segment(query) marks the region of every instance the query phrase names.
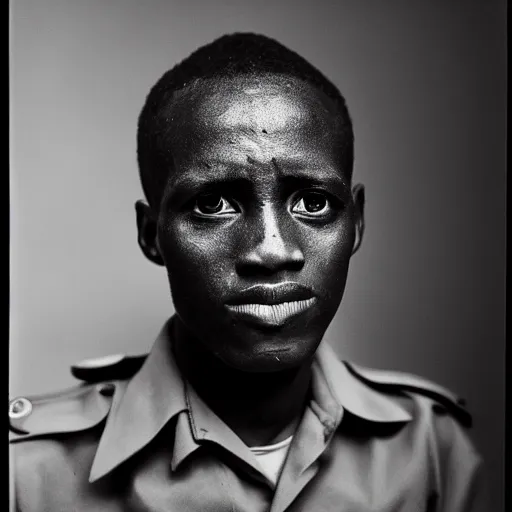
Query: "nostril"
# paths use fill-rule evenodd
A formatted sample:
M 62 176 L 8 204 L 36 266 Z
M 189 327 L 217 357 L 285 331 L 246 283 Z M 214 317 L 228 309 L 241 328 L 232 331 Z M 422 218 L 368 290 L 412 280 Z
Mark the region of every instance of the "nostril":
M 304 260 L 302 259 L 289 259 L 285 261 L 271 261 L 263 259 L 257 260 L 244 260 L 240 261 L 236 268 L 239 276 L 244 277 L 248 277 L 269 276 L 274 275 L 280 272 L 298 272 L 304 267 Z

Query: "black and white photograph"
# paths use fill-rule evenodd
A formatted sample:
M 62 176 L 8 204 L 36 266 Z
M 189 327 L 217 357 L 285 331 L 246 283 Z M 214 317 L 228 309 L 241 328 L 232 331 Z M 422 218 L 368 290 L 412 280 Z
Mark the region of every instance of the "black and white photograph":
M 506 0 L 144 0 L 12 0 L 9 4 L 9 507 L 10 512 L 505 512 L 505 382 L 507 55 Z

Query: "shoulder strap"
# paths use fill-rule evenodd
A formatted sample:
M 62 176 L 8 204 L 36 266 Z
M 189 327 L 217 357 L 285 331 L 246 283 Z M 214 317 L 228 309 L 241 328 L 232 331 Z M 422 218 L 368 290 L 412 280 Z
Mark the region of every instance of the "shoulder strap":
M 17 397 L 9 401 L 9 426 L 11 443 L 46 435 L 75 432 L 85 430 L 93 427 L 100 423 L 108 414 L 116 389 L 125 385 L 127 379 L 131 378 L 141 367 L 147 355 L 130 356 L 120 355 L 112 355 L 98 358 L 84 360 L 71 366 L 71 374 L 83 383 L 70 389 L 37 396 Z
M 378 388 L 391 390 L 396 389 L 414 392 L 429 397 L 437 402 L 449 411 L 465 426 L 470 427 L 472 423 L 472 419 L 471 415 L 466 408 L 466 401 L 448 389 L 436 383 L 422 377 L 403 372 L 379 370 L 365 367 L 346 362 L 345 363 L 351 373 L 369 385 Z
M 9 420 L 10 442 L 17 442 L 42 436 L 75 432 L 86 430 L 99 424 L 108 414 L 118 382 L 105 382 L 97 385 L 82 385 L 60 392 L 36 396 L 16 397 L 9 402 Z

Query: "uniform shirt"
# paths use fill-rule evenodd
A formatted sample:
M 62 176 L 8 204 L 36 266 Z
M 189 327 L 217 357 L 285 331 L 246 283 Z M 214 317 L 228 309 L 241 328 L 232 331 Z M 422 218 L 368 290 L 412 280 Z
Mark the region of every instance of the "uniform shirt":
M 333 350 L 322 342 L 313 362 L 310 399 L 295 433 L 277 484 L 267 479 L 250 448 L 214 414 L 182 378 L 172 354 L 168 325 L 164 326 L 147 358 L 125 358 L 108 365 L 75 366 L 75 374 L 86 380 L 84 384 L 66 392 L 10 402 L 12 445 L 12 473 L 15 489 L 14 510 L 26 512 L 94 511 L 117 512 L 335 512 L 484 512 L 480 491 L 481 459 L 467 436 L 470 417 L 451 393 L 427 381 L 405 374 L 364 369 L 338 360 Z

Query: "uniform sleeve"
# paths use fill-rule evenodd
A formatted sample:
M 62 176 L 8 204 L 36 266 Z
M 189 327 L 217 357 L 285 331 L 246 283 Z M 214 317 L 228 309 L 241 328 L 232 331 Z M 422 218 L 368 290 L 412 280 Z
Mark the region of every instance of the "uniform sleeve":
M 436 461 L 438 477 L 438 498 L 437 507 L 433 508 L 437 512 L 490 512 L 484 466 L 482 458 L 475 448 L 466 429 L 450 416 L 447 415 L 439 419 L 437 427 L 437 448 Z

